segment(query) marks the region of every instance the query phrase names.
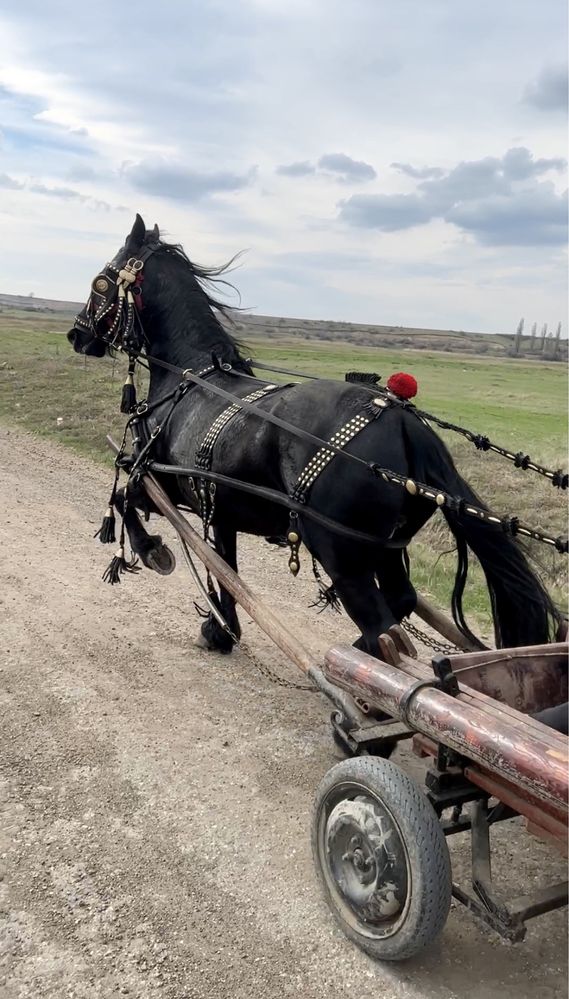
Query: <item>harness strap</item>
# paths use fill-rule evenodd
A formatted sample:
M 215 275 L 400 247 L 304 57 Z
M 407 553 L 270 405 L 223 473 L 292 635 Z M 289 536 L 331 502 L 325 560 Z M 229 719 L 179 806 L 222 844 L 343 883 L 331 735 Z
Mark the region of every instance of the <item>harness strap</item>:
M 309 506 L 305 507 L 281 491 L 268 487 L 254 484 L 215 472 L 202 470 L 190 467 L 165 464 L 153 461 L 149 461 L 147 466 L 150 471 L 160 474 L 167 474 L 192 480 L 199 477 L 234 490 L 246 492 L 268 501 L 284 507 L 312 520 L 333 532 L 362 543 L 385 546 L 385 540 L 381 538 L 342 524 L 314 510 Z M 128 472 L 131 463 L 126 459 L 122 464 Z
M 308 462 L 300 474 L 292 492 L 292 497 L 301 503 L 306 503 L 310 490 L 321 473 L 335 456 L 335 452 L 328 445 L 342 449 L 370 423 L 377 417 L 361 412 L 351 419 L 338 430 L 330 439 L 329 443 L 322 447 L 318 451 Z
M 204 438 L 196 453 L 196 468 L 206 470 L 211 470 L 214 447 L 221 433 L 240 411 L 240 406 L 234 402 L 217 416 Z M 242 401 L 253 403 L 259 401 L 268 395 L 289 386 L 269 384 L 245 396 Z
M 288 432 L 320 448 L 325 443 L 322 439 L 298 426 L 290 423 L 269 412 L 260 411 L 256 405 L 243 399 L 237 399 L 235 395 L 219 387 L 209 383 L 189 369 L 182 370 L 161 360 L 157 362 L 154 357 L 147 357 L 148 360 L 176 372 L 181 372 L 184 379 L 198 385 L 202 385 L 207 391 L 237 405 L 240 410 L 252 413 Z M 343 454 L 348 458 L 369 468 L 368 462 L 353 455 L 346 454 L 339 446 L 329 443 L 325 445 L 336 454 Z M 380 398 L 372 400 L 379 408 L 384 408 L 387 404 L 386 400 Z M 224 370 L 223 364 L 220 370 Z

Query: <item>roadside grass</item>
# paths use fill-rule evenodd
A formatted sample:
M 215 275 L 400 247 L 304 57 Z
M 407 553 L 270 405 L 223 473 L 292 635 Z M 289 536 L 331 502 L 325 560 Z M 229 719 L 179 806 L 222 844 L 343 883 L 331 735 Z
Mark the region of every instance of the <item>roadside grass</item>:
M 261 361 L 339 379 L 349 370 L 372 370 L 380 373 L 384 384 L 392 371 L 412 371 L 419 381 L 419 403 L 422 408 L 478 432 L 515 451 L 522 451 L 550 468 L 567 467 L 567 373 L 564 365 L 409 350 L 394 351 L 331 343 L 265 342 L 250 338 L 250 353 Z M 121 437 L 125 420 L 117 410 L 125 371 L 124 358 L 84 358 L 73 353 L 62 333 L 72 324 L 62 318 L 5 312 L 0 313 L 0 420 L 55 439 L 109 468 L 112 460 L 105 443 L 105 434 Z M 461 473 L 496 513 L 515 515 L 530 525 L 557 535 L 567 533 L 567 498 L 543 478 L 520 470 L 492 453 L 480 453 L 455 433 L 441 432 Z M 448 609 L 455 571 L 454 543 L 441 515 L 435 515 L 410 548 L 412 578 L 418 589 L 442 607 Z M 544 545 L 530 544 L 530 552 L 539 561 L 538 570 L 556 598 L 564 603 L 567 592 L 566 560 Z M 489 637 L 490 615 L 482 571 L 474 560 L 464 603 L 471 621 Z M 144 395 L 144 383 L 138 386 L 139 398 Z

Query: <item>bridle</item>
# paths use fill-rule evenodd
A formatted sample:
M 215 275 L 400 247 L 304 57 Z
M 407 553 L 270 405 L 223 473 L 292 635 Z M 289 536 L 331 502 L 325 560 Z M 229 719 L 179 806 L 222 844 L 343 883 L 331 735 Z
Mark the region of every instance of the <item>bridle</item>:
M 74 326 L 92 334 L 91 343 L 96 339 L 104 342 L 109 348 L 124 351 L 131 358 L 137 358 L 147 342 L 141 318 L 143 306 L 142 296 L 143 270 L 148 259 L 160 246 L 157 240 L 144 245 L 137 257 L 130 257 L 119 269 L 111 263 L 106 264 L 102 271 L 91 282 L 91 292 L 85 307 L 86 319 L 80 313 L 75 317 Z

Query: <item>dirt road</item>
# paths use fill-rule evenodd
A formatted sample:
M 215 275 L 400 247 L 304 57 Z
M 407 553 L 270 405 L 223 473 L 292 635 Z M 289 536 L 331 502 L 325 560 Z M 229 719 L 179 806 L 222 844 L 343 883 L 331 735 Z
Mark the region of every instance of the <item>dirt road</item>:
M 192 584 L 183 566 L 165 580 L 147 571 L 111 589 L 99 579 L 111 553 L 91 539 L 106 505 L 110 476 L 63 449 L 20 432 L 0 430 L 1 575 L 0 708 L 1 827 L 0 832 L 0 999 L 91 999 L 125 994 L 136 999 L 243 999 L 291 996 L 317 999 L 423 997 L 446 999 L 460 996 L 551 999 L 566 992 L 564 913 L 548 915 L 531 926 L 525 944 L 512 948 L 480 928 L 461 910 L 454 907 L 440 945 L 425 957 L 398 968 L 374 965 L 338 932 L 317 892 L 309 849 L 309 821 L 314 787 L 335 759 L 328 726 L 329 706 L 317 695 L 277 687 L 263 679 L 242 650 L 226 658 L 204 653 L 191 645 L 198 628 Z M 354 638 L 349 620 L 307 610 L 314 591 L 307 565 L 296 583 L 286 572 L 286 553 L 246 538 L 241 547 L 242 574 L 309 636 L 316 651 L 337 637 Z M 544 879 L 558 879 L 564 867 L 555 855 L 508 824 L 500 830 L 496 866 L 510 890 L 525 891 Z M 243 622 L 246 642 L 257 657 L 293 679 L 298 678 L 251 623 Z M 466 862 L 466 844 L 452 843 L 459 870 Z

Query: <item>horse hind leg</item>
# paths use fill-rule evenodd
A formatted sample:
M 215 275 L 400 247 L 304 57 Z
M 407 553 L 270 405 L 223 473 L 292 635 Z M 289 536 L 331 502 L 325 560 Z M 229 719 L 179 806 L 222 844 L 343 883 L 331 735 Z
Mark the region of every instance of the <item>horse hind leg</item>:
M 410 580 L 404 555 L 405 549 L 384 549 L 376 567 L 376 575 L 381 591 L 395 618 L 398 623 L 412 614 L 417 606 L 417 593 Z
M 174 553 L 164 544 L 160 535 L 150 535 L 146 530 L 141 521 L 133 502 L 133 497 L 129 496 L 129 502 L 126 507 L 125 514 L 125 490 L 121 489 L 117 493 L 115 499 L 115 505 L 120 516 L 125 515 L 125 527 L 133 553 L 138 556 L 146 567 L 162 575 L 167 575 L 173 572 L 176 564 Z
M 361 633 L 360 638 L 354 643 L 355 647 L 377 658 L 379 654 L 378 637 L 397 622 L 390 605 L 376 583 L 374 572 L 371 570 L 363 574 L 346 576 L 336 575 L 332 577 L 335 589 L 346 611 Z
M 357 576 L 332 576 L 335 589 L 347 613 L 361 631 L 360 637 L 353 643 L 354 647 L 376 658 L 380 658 L 379 636 L 385 632 L 397 622 L 387 601 L 377 585 L 373 570 Z M 380 739 L 375 748 L 368 750 L 387 759 L 396 747 L 396 740 Z M 374 709 L 373 714 L 378 722 L 390 720 L 391 716 L 380 709 Z

